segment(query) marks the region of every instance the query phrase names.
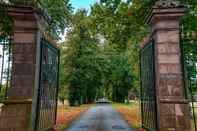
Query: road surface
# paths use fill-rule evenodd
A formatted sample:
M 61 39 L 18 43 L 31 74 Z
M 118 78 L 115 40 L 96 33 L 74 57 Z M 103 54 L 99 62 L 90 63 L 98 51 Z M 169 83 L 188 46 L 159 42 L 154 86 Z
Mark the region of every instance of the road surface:
M 103 104 L 101 104 L 91 108 L 86 112 L 77 120 L 67 129 L 64 131 L 135 131 L 131 129 L 125 120 L 123 120 L 122 116 L 114 109 L 113 109 L 111 105 Z

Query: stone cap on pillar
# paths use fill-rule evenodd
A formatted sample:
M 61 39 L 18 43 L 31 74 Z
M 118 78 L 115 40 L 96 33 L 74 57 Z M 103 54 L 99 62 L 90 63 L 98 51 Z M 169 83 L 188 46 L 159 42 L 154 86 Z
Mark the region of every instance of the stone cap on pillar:
M 40 29 L 43 33 L 44 31 L 49 24 L 51 20 L 52 19 L 48 16 L 47 12 L 40 8 L 36 6 L 31 6 L 17 5 L 19 4 L 14 5 L 4 4 L 5 7 L 6 5 L 6 11 L 8 15 L 12 18 L 13 22 L 16 20 L 29 21 L 35 21 L 36 25 L 33 25 L 31 29 L 38 30 L 36 29 Z
M 178 19 L 185 14 L 185 8 L 179 1 L 175 0 L 157 0 L 154 5 L 152 10 L 147 20 L 145 21 L 149 24 L 152 25 L 156 21 L 167 19 L 169 20 L 174 19 Z

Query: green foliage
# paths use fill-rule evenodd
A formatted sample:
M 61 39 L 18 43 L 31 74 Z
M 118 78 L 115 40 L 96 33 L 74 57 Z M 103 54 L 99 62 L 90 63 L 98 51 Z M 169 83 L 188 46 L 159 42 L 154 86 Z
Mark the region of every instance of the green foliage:
M 6 6 L 2 4 L 1 3 L 0 1 L 0 35 L 3 36 L 7 35 L 11 33 L 12 26 L 12 22 L 10 17 L 7 15 L 6 10 Z
M 0 85 L 1 86 L 0 95 L 0 103 L 5 100 L 6 87 L 4 85 Z
M 132 85 L 132 72 L 131 65 L 132 64 L 128 63 L 128 56 L 124 53 L 120 53 L 122 54 L 113 54 L 110 59 L 111 60 L 110 64 L 111 62 L 109 73 L 108 79 L 108 83 L 109 85 L 105 87 L 110 87 L 111 84 L 112 86 L 112 100 L 116 102 L 121 102 L 123 103 L 128 96 L 128 92 Z
M 66 74 L 65 76 L 66 72 L 66 66 L 65 68 L 66 62 L 66 57 L 65 53 L 66 54 L 65 50 L 65 46 L 62 44 L 59 46 L 60 50 L 60 64 L 59 79 L 59 92 L 58 97 L 60 101 L 62 101 L 63 104 L 64 100 L 66 100 L 68 96 L 68 89 L 66 81 Z
M 182 48 L 184 55 L 185 69 L 185 73 L 187 81 L 185 81 L 187 86 L 189 87 L 190 86 L 194 93 L 197 91 L 197 84 L 196 86 L 197 78 L 197 69 L 196 65 L 197 61 L 197 38 L 195 34 L 197 33 L 197 1 L 187 0 L 181 0 L 182 3 L 187 7 L 186 14 L 183 18 L 182 21 L 181 25 L 182 33 Z M 192 94 L 194 95 L 196 94 Z
M 129 60 L 128 52 L 126 53 L 128 45 L 130 31 L 133 29 L 130 26 L 130 20 L 125 19 L 128 14 L 124 12 L 128 10 L 127 5 L 121 2 L 116 3 L 121 5 L 115 9 L 118 9 L 120 6 L 120 11 L 114 11 L 115 14 L 112 14 L 111 9 L 111 4 L 101 5 L 104 3 L 93 5 L 91 14 L 88 17 L 86 11 L 80 10 L 73 16 L 72 21 L 72 26 L 70 31 L 69 31 L 66 44 L 67 44 L 67 58 L 65 66 L 67 71 L 67 78 L 69 93 L 69 100 L 71 105 L 75 105 L 75 103 L 88 103 L 92 102 L 96 99 L 103 97 L 107 97 L 115 101 L 120 102 L 124 102 L 125 99 L 127 99 L 128 93 L 132 85 L 132 81 L 134 77 L 132 75 L 132 66 Z M 123 20 L 119 21 L 120 16 Z M 119 37 L 121 35 L 124 37 Z M 103 12 L 99 11 L 103 10 Z
M 74 105 L 84 103 L 89 103 L 94 101 L 96 93 L 96 89 L 97 75 L 97 70 L 98 72 L 97 66 L 95 62 L 95 56 L 97 45 L 96 46 L 97 40 L 94 38 L 92 38 L 88 28 L 89 20 L 87 16 L 87 12 L 83 10 L 79 10 L 73 17 L 73 21 L 72 23 L 73 29 L 69 32 L 68 37 L 68 41 L 66 42 L 67 46 L 66 53 L 67 51 L 66 62 L 67 62 L 65 66 L 67 71 L 67 79 L 69 91 L 69 95 L 68 97 L 71 105 Z
M 56 38 L 59 38 L 60 35 L 64 33 L 65 28 L 68 28 L 70 24 L 70 21 L 72 12 L 72 8 L 69 2 L 69 0 L 38 0 L 38 1 L 41 6 L 41 8 L 45 10 L 48 14 L 51 19 L 50 20 L 48 28 L 49 33 Z
M 131 73 L 133 77 L 132 82 L 132 91 L 139 95 L 139 58 L 138 54 L 139 50 L 139 44 L 142 40 L 149 32 L 147 25 L 145 23 L 145 17 L 142 12 L 146 12 L 146 10 L 150 8 L 147 6 L 152 4 L 153 3 L 146 1 L 148 2 L 141 2 L 137 0 L 133 0 L 131 5 L 131 1 L 124 2 L 118 1 L 116 1 L 115 5 L 113 0 L 108 0 L 110 1 L 102 1 L 102 3 L 98 3 L 93 6 L 92 9 L 90 17 L 94 21 L 92 26 L 92 30 L 93 30 L 95 34 L 100 34 L 105 38 L 107 42 L 106 43 L 118 53 L 125 52 L 126 55 L 129 56 L 128 60 L 130 64 L 130 66 L 132 73 Z
M 63 34 L 66 27 L 67 28 L 68 28 L 70 24 L 70 21 L 72 13 L 72 8 L 69 2 L 69 0 L 34 0 L 36 1 L 36 5 L 39 5 L 40 8 L 46 12 L 47 17 L 48 17 L 51 19 L 47 21 L 49 24 L 47 31 L 50 35 L 57 39 L 59 39 L 61 34 Z M 8 16 L 6 12 L 7 7 L 4 5 L 6 5 L 5 2 L 1 1 L 0 2 L 0 32 L 11 32 L 12 30 L 11 20 L 7 18 L 9 17 Z M 28 0 L 9 0 L 10 4 L 16 5 L 20 5 L 24 4 L 28 6 L 32 4 L 27 4 L 28 2 L 30 3 L 30 1 Z M 34 6 L 35 6 L 35 4 L 31 5 Z

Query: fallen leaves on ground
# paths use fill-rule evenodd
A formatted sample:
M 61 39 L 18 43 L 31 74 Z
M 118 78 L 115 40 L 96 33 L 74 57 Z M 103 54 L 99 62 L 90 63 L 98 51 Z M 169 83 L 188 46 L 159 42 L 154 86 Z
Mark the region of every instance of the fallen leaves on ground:
M 141 123 L 141 118 L 140 113 L 139 104 L 135 102 L 136 103 L 132 103 L 128 105 L 122 104 L 113 104 L 113 107 L 119 112 L 121 113 L 124 118 L 132 128 L 139 128 Z
M 72 107 L 65 105 L 61 105 L 63 106 L 58 106 L 57 114 L 57 118 L 56 125 L 55 127 L 56 131 L 64 131 L 72 122 L 74 120 L 78 117 L 84 112 L 92 106 L 93 105 L 84 105 L 77 107 Z

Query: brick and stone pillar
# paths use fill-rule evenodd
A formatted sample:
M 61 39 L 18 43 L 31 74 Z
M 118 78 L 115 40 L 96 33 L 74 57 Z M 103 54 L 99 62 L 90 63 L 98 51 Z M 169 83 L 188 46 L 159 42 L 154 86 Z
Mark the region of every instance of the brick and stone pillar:
M 155 43 L 155 62 L 156 88 L 157 110 L 157 123 L 159 131 L 191 131 L 190 123 L 189 110 L 189 105 L 186 99 L 185 95 L 186 93 L 184 87 L 184 80 L 181 56 L 180 41 L 180 19 L 184 14 L 185 10 L 180 6 L 179 2 L 172 0 L 160 0 L 156 2 L 150 17 L 148 21 L 151 27 L 152 31 L 152 36 Z
M 8 90 L 8 95 L 3 107 L 1 108 L 0 115 L 0 131 L 27 131 L 31 130 L 31 126 L 32 104 L 32 100 L 35 94 L 35 87 L 37 87 L 37 80 L 39 64 L 38 56 L 39 52 L 41 33 L 39 23 L 44 20 L 42 16 L 37 10 L 31 7 L 20 6 L 16 7 L 8 7 L 8 13 L 11 17 L 13 21 L 13 27 L 11 45 L 12 43 L 12 69 L 11 86 Z

